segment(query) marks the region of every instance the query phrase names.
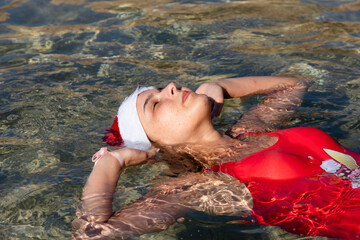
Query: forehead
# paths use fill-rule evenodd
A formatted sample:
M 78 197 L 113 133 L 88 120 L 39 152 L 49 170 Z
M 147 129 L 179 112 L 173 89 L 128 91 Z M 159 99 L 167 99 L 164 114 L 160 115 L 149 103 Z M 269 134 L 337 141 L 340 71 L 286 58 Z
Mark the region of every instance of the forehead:
M 157 89 L 152 89 L 144 91 L 139 94 L 137 99 L 137 103 L 141 103 L 143 104 L 148 97 L 153 94 L 159 92 Z
M 149 89 L 151 90 L 147 90 L 140 93 L 137 98 L 137 104 L 136 102 L 138 114 L 140 112 L 143 112 L 143 107 L 145 103 L 152 95 L 153 94 L 159 92 L 157 89 Z

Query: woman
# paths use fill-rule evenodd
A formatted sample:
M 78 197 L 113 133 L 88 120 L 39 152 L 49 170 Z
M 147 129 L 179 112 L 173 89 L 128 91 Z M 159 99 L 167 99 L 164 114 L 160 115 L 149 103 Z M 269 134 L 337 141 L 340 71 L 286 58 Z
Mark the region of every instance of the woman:
M 313 128 L 296 128 L 274 131 L 282 125 L 301 102 L 306 90 L 304 82 L 295 78 L 273 77 L 244 77 L 203 84 L 194 92 L 186 88 L 177 89 L 172 82 L 165 89 L 147 88 L 138 89 L 122 103 L 119 109 L 113 125 L 107 132 L 105 139 L 110 145 L 124 145 L 128 147 L 109 152 L 104 148 L 94 155 L 95 166 L 84 188 L 82 200 L 77 212 L 78 219 L 74 220 L 73 225 L 76 230 L 73 238 L 125 238 L 146 233 L 163 230 L 189 211 L 203 211 L 211 214 L 243 217 L 245 222 L 279 226 L 293 233 L 312 236 L 316 235 L 347 239 L 360 238 L 360 208 L 359 171 L 360 155 L 341 146 L 325 133 Z M 168 162 L 175 176 L 151 190 L 146 196 L 112 214 L 112 197 L 122 170 L 129 166 L 144 163 L 158 152 L 158 148 L 162 150 L 158 153 Z M 215 130 L 211 119 L 219 115 L 224 98 L 244 97 L 255 94 L 266 94 L 266 99 L 248 112 L 224 135 Z

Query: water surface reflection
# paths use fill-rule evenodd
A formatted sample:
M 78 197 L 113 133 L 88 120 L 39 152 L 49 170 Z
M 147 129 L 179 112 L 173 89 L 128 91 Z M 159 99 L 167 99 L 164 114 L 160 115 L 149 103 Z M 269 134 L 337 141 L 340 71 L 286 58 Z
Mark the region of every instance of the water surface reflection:
M 320 128 L 328 132 L 342 144 L 356 151 L 360 151 L 360 74 L 359 70 L 360 60 L 360 2 L 348 0 L 338 1 L 312 0 L 292 1 L 227 1 L 179 1 L 159 0 L 151 1 L 127 0 L 100 1 L 88 0 L 5 0 L 0 3 L 0 174 L 0 239 L 68 239 L 71 233 L 71 224 L 84 182 L 92 167 L 90 158 L 103 144 L 101 140 L 103 131 L 111 122 L 120 101 L 138 85 L 149 85 L 164 86 L 170 81 L 193 88 L 204 82 L 232 76 L 289 74 L 302 75 L 310 81 L 310 89 L 303 104 L 290 126 L 306 125 Z M 176 224 L 163 233 L 146 235 L 141 239 L 210 239 L 229 239 L 238 237 L 264 239 L 293 239 L 299 237 L 284 233 L 279 228 L 225 224 L 225 220 L 197 214 L 189 216 L 190 224 Z M 150 181 L 161 173 L 162 164 L 128 169 L 121 179 L 114 207 L 120 207 L 145 193 Z M 216 125 L 222 131 L 250 105 L 234 99 L 228 102 L 223 116 L 217 120 Z

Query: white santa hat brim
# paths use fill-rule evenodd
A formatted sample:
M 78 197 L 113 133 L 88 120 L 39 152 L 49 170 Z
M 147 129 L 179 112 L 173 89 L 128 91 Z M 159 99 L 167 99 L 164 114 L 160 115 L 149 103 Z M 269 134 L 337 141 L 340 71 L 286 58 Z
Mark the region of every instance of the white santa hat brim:
M 123 140 L 126 147 L 138 149 L 146 151 L 150 148 L 151 144 L 150 140 L 149 140 L 141 123 L 138 114 L 136 104 L 138 96 L 141 93 L 148 90 L 154 89 L 154 87 L 138 87 L 134 92 L 123 101 L 118 110 L 117 114 L 119 130 Z

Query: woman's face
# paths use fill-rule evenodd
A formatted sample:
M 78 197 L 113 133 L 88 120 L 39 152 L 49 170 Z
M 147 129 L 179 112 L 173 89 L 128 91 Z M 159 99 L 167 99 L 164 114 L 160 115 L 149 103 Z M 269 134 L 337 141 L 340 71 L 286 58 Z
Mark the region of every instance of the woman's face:
M 140 121 L 149 139 L 157 143 L 164 144 L 173 144 L 186 143 L 195 141 L 197 136 L 203 132 L 211 123 L 211 105 L 207 96 L 202 94 L 197 94 L 186 88 L 177 89 L 174 83 L 171 83 L 161 90 L 155 89 L 145 91 L 138 95 L 137 104 L 137 109 Z

